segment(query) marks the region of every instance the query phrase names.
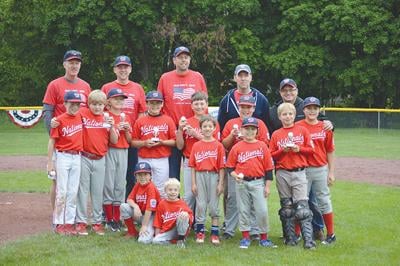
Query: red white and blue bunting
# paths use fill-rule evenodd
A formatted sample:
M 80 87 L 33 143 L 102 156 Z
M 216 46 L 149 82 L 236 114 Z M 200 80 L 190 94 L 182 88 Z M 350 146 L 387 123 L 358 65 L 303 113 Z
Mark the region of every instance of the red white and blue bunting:
M 30 128 L 32 127 L 39 122 L 41 118 L 43 113 L 42 110 L 8 110 L 7 113 L 11 121 L 16 125 L 22 128 Z

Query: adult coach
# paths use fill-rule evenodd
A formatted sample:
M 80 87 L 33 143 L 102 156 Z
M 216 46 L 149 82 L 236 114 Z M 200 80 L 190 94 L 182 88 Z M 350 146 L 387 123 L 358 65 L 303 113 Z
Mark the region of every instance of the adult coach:
M 281 98 L 271 107 L 270 112 L 271 130 L 270 134 L 272 135 L 273 131 L 274 131 L 282 127 L 282 124 L 278 117 L 277 109 L 279 105 L 285 102 L 293 104 L 295 106 L 296 112 L 295 122 L 296 122 L 305 118 L 303 109 L 304 103 L 303 99 L 298 96 L 298 88 L 296 83 L 293 79 L 285 78 L 280 82 L 279 91 Z M 323 240 L 324 236 L 323 231 L 324 226 L 323 219 L 322 215 L 318 208 L 316 203 L 315 196 L 311 189 L 309 196 L 309 206 L 313 213 L 313 221 L 312 221 L 314 233 L 315 238 L 319 240 Z M 333 128 L 332 122 L 328 120 L 324 120 L 324 130 L 332 130 Z M 322 120 L 327 117 L 320 116 L 319 119 Z
M 194 113 L 191 107 L 191 95 L 200 90 L 207 94 L 207 89 L 205 81 L 202 75 L 198 72 L 189 69 L 191 58 L 190 50 L 187 47 L 181 46 L 175 49 L 173 55 L 173 62 L 175 66 L 175 70 L 164 73 L 160 78 L 157 89 L 164 97 L 164 104 L 163 113 L 170 116 L 173 120 L 177 128 L 178 128 L 180 118 L 183 116 L 187 118 L 193 117 Z M 180 150 L 175 147 L 172 150 L 172 154 L 169 158 L 170 178 L 174 177 L 180 180 L 180 173 L 182 154 Z
M 79 78 L 78 76 L 81 66 L 82 60 L 82 56 L 81 52 L 74 50 L 69 50 L 65 52 L 63 59 L 63 66 L 65 70 L 64 76 L 57 78 L 49 83 L 46 90 L 43 101 L 43 113 L 45 125 L 49 134 L 50 131 L 50 122 L 53 117 L 56 117 L 62 114 L 66 111 L 64 104 L 64 94 L 69 91 L 79 91 L 84 107 L 87 103 L 87 100 L 91 90 L 90 85 L 85 81 Z M 48 175 L 53 181 L 50 190 L 50 198 L 52 207 L 54 210 L 55 198 L 55 193 L 56 183 L 55 176 L 52 176 Z
M 220 102 L 218 114 L 218 122 L 222 131 L 229 120 L 240 116 L 238 103 L 241 96 L 245 96 L 246 95 L 254 97 L 255 101 L 255 110 L 252 116 L 262 120 L 269 128 L 269 111 L 270 107 L 268 99 L 258 90 L 255 88 L 251 87 L 252 77 L 252 72 L 250 67 L 244 63 L 236 66 L 234 73 L 234 80 L 237 84 L 236 88 L 230 89 Z M 236 197 L 235 182 L 233 178 L 226 177 L 227 179 L 227 189 L 224 196 L 226 206 L 225 209 L 225 231 L 223 237 L 225 239 L 233 238 L 238 222 L 238 213 Z M 252 233 L 257 234 L 254 230 Z
M 145 93 L 143 87 L 139 84 L 130 80 L 129 77 L 132 71 L 131 59 L 127 55 L 116 56 L 113 65 L 113 70 L 116 76 L 116 80 L 108 83 L 102 86 L 101 90 L 107 95 L 110 90 L 116 88 L 120 89 L 127 97 L 124 101 L 123 111 L 130 119 L 132 129 L 134 123 L 139 117 L 143 116 L 146 110 Z M 138 161 L 137 148 L 131 147 L 128 150 L 128 166 L 126 176 L 126 197 L 129 195 L 135 183 L 134 168 Z

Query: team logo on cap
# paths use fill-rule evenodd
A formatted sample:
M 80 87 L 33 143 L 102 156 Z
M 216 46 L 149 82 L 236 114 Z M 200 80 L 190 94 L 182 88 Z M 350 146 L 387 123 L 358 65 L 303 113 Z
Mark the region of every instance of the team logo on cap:
M 246 95 L 244 97 L 243 95 L 243 100 L 249 101 L 250 100 L 250 96 Z
M 139 163 L 139 168 L 142 169 L 144 169 L 146 165 L 142 163 L 140 165 Z
M 120 89 L 116 89 L 117 94 L 118 93 L 122 93 L 122 90 Z
M 313 103 L 317 101 L 318 100 L 314 97 L 310 97 L 309 101 Z
M 283 83 L 289 83 L 290 81 L 290 79 L 285 79 L 284 78 Z
M 126 56 L 121 56 L 120 59 L 121 62 L 127 62 L 128 60 Z
M 157 92 L 153 92 L 155 93 L 152 93 L 153 98 L 154 97 L 158 97 L 158 93 Z
M 250 123 L 254 123 L 255 122 L 255 118 L 251 117 L 249 118 L 248 119 L 249 124 Z

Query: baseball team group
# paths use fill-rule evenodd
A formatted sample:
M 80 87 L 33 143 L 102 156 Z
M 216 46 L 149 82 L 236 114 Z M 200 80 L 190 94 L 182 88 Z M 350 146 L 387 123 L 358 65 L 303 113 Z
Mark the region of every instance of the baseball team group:
M 156 89 L 146 93 L 141 85 L 130 80 L 132 62 L 126 54 L 116 57 L 112 66 L 117 79 L 103 85 L 100 90 L 92 90 L 89 84 L 78 77 L 83 59 L 80 51 L 68 50 L 63 56 L 65 74 L 49 83 L 43 100 L 44 118 L 49 135 L 47 167 L 48 177 L 53 180 L 50 192 L 53 211 L 53 225 L 55 234 L 84 236 L 92 232 L 98 235 L 122 231 L 125 238 L 132 238 L 143 244 L 175 244 L 179 247 L 186 247 L 186 240 L 191 230 L 195 230 L 195 243 L 203 244 L 209 231 L 209 242 L 216 245 L 233 238 L 238 227 L 241 234 L 239 248 L 249 248 L 252 242 L 267 248 L 277 248 L 268 236 L 269 228 L 268 198 L 274 177 L 280 200 L 279 216 L 282 224 L 283 244 L 295 247 L 302 238 L 304 249 L 315 249 L 317 240 L 326 245 L 335 243 L 334 218 L 329 188 L 334 182 L 334 143 L 332 123 L 320 113 L 320 100 L 314 97 L 299 98 L 297 83 L 288 77 L 282 80 L 279 87 L 281 99 L 271 106 L 266 96 L 251 86 L 253 70 L 246 64 L 237 65 L 234 71 L 235 88 L 229 90 L 220 102 L 217 119 L 208 114 L 208 97 L 206 83 L 201 73 L 190 70 L 191 52 L 187 47 L 180 46 L 174 50 L 172 59 L 175 69 L 161 75 Z M 220 221 L 220 197 L 223 198 L 224 221 Z M 211 228 L 206 230 L 207 212 L 211 219 Z M 183 184 L 183 195 L 179 195 Z

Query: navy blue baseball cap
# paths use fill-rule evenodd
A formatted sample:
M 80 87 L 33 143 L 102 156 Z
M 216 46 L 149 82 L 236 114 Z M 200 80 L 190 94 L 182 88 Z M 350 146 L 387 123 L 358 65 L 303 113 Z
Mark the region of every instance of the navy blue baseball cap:
M 63 61 L 68 61 L 74 59 L 78 59 L 76 60 L 82 61 L 82 56 L 81 52 L 80 52 L 76 50 L 69 50 L 65 52 L 63 59 Z
M 64 95 L 64 102 L 75 102 L 79 103 L 83 102 L 81 96 L 79 92 L 75 90 L 71 90 L 73 91 L 67 91 Z
M 119 97 L 120 96 L 124 98 L 128 98 L 122 90 L 118 88 L 113 88 L 108 92 L 107 97 L 107 99 L 115 97 Z
M 174 50 L 173 57 L 176 57 L 183 53 L 185 53 L 189 55 L 191 55 L 190 51 L 187 47 L 181 46 L 179 47 L 178 47 Z
M 279 89 L 280 91 L 283 87 L 287 86 L 287 85 L 292 87 L 293 88 L 297 88 L 297 84 L 296 83 L 293 79 L 287 78 L 283 79 L 280 83 Z
M 121 56 L 117 56 L 115 59 L 113 66 L 126 65 L 132 66 L 131 65 L 131 60 L 128 56 L 122 55 Z
M 163 102 L 164 100 L 163 96 L 160 92 L 156 91 L 151 91 L 146 94 L 146 101 L 159 101 Z
M 256 118 L 252 117 L 247 117 L 249 118 L 244 118 L 242 122 L 242 127 L 253 126 L 257 128 L 259 127 L 258 124 L 258 120 Z
M 251 68 L 246 64 L 239 64 L 241 65 L 237 65 L 234 72 L 234 75 L 237 75 L 241 72 L 245 72 L 249 74 L 253 73 L 251 72 Z
M 134 170 L 134 174 L 141 173 L 151 173 L 151 167 L 149 163 L 145 162 L 140 162 L 138 163 L 137 163 Z
M 255 106 L 256 101 L 254 97 L 249 95 L 244 95 L 240 97 L 238 105 L 242 105 Z
M 318 98 L 314 97 L 308 97 L 304 100 L 303 104 L 303 108 L 305 108 L 307 106 L 311 105 L 315 105 L 319 107 L 321 106 L 320 104 L 320 100 Z

